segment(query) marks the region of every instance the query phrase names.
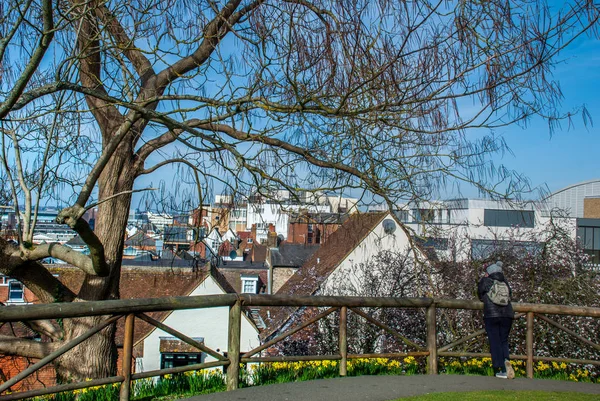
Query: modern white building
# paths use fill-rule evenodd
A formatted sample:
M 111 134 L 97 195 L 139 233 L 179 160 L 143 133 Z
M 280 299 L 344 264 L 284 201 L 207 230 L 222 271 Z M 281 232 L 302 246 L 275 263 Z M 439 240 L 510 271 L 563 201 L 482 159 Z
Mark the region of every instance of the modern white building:
M 577 219 L 577 236 L 585 252 L 590 257 L 589 262 L 593 265 L 600 266 L 600 179 L 596 179 L 572 185 L 557 191 L 548 196 L 545 200 L 549 207 L 564 210 L 569 216 Z
M 563 215 L 551 213 L 546 204 L 541 202 L 536 203 L 532 202 L 524 203 L 479 199 L 455 199 L 452 200 L 403 205 L 396 212 L 397 217 L 411 231 L 415 238 L 427 246 L 434 247 L 439 255 L 455 260 L 463 260 L 467 258 L 482 259 L 488 257 L 493 250 L 503 246 L 507 246 L 520 248 L 525 252 L 533 252 L 539 248 L 539 241 L 543 240 L 551 220 L 569 231 L 574 240 L 576 237 L 577 219 Z
M 590 217 L 585 215 L 584 210 L 585 209 L 586 199 L 589 200 L 600 197 L 600 179 L 596 179 L 571 185 L 567 187 L 554 192 L 545 198 L 545 202 L 548 206 L 549 209 L 559 209 L 565 211 L 570 217 L 579 218 Z

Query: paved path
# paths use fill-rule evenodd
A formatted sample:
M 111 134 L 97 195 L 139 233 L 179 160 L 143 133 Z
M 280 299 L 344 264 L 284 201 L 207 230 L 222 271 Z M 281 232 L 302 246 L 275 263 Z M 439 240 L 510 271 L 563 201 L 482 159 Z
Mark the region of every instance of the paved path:
M 600 384 L 581 383 L 553 380 L 527 379 L 521 378 L 513 380 L 498 379 L 493 377 L 453 375 L 439 375 L 435 376 L 418 375 L 414 376 L 366 376 L 326 379 L 311 381 L 269 385 L 245 388 L 230 392 L 217 393 L 198 396 L 186 399 L 186 401 L 238 401 L 242 400 L 257 401 L 387 401 L 403 397 L 440 392 L 456 392 L 490 390 L 519 390 L 564 391 L 598 394 L 600 400 Z

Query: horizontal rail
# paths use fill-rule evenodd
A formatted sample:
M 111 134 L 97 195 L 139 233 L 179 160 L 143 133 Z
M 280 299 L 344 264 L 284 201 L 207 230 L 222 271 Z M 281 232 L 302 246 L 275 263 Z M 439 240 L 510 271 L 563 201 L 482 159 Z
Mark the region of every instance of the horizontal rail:
M 292 306 L 325 307 L 397 307 L 418 308 L 430 306 L 434 301 L 432 298 L 408 298 L 386 297 L 369 297 L 347 296 L 305 296 L 283 295 L 252 295 L 244 294 L 239 296 L 244 306 Z
M 12 306 L 0 308 L 0 322 L 8 322 L 50 319 L 69 318 L 115 314 L 122 314 L 161 311 L 166 311 L 231 306 L 239 299 L 243 306 L 268 306 L 349 307 L 386 307 L 419 308 L 427 307 L 434 304 L 439 308 L 475 310 L 480 310 L 484 307 L 480 301 L 436 298 L 351 297 L 329 296 L 254 295 L 222 294 L 217 295 L 132 299 L 49 304 Z M 600 317 L 600 308 L 543 304 L 513 303 L 513 307 L 516 312 L 528 312 L 561 315 Z
M 227 306 L 233 305 L 239 297 L 235 294 L 226 294 L 222 295 L 215 295 L 180 297 L 146 298 L 142 299 L 126 299 L 67 303 L 60 303 L 11 306 L 0 308 L 0 322 L 10 322 L 48 319 L 71 318 L 115 314 L 123 315 L 133 313 L 205 308 Z
M 411 356 L 415 357 L 419 356 L 429 356 L 429 351 L 414 351 L 413 352 L 397 353 L 384 353 L 362 354 L 348 354 L 348 359 L 367 359 L 388 358 L 402 358 Z
M 194 370 L 198 370 L 211 368 L 216 367 L 227 366 L 231 363 L 228 361 L 212 361 L 214 362 L 209 362 L 198 364 L 187 365 L 183 366 L 165 369 L 155 370 L 132 374 L 131 377 L 132 380 L 137 380 L 157 376 L 161 376 L 169 374 L 174 374 L 181 373 Z
M 218 361 L 139 373 L 130 372 L 125 375 L 79 383 L 75 383 L 0 396 L 0 401 L 17 399 L 119 382 L 124 386 L 130 386 L 130 378 L 134 380 L 163 375 L 221 366 L 229 366 L 227 373 L 227 389 L 237 388 L 239 363 L 320 361 L 325 360 L 341 360 L 340 366 L 345 368 L 347 359 L 368 358 L 400 358 L 408 356 L 429 356 L 429 372 L 437 373 L 437 357 L 489 357 L 490 353 L 448 352 L 449 349 L 483 334 L 484 329 L 443 347 L 437 347 L 435 337 L 435 320 L 428 319 L 428 348 L 416 352 L 348 355 L 344 346 L 340 345 L 340 354 L 328 355 L 284 356 L 249 356 L 262 351 L 288 335 L 295 333 L 337 309 L 353 308 L 354 312 L 397 337 L 401 336 L 388 326 L 374 319 L 358 308 L 399 308 L 421 310 L 428 308 L 427 316 L 435 316 L 435 308 L 470 310 L 482 310 L 484 304 L 475 300 L 432 298 L 356 297 L 344 296 L 312 296 L 226 294 L 218 295 L 117 300 L 18 306 L 8 306 L 0 309 L 0 322 L 24 321 L 48 319 L 65 319 L 89 316 L 112 315 L 114 316 L 91 331 L 66 345 L 6 382 L 0 385 L 0 392 L 22 379 L 26 373 L 31 373 L 68 349 L 89 337 L 102 328 L 124 315 L 136 314 L 140 318 L 220 360 L 226 357 L 143 313 L 150 312 L 221 307 L 228 307 L 230 316 L 229 351 L 228 360 Z M 241 355 L 239 351 L 239 321 L 242 311 L 240 306 L 307 307 L 331 307 L 301 325 L 271 341 Z M 513 303 L 513 307 L 516 312 L 528 314 L 528 322 L 533 322 L 533 314 L 564 315 L 600 318 L 600 308 L 541 304 Z M 596 365 L 600 367 L 600 361 L 594 360 L 541 357 L 533 355 L 533 346 L 528 346 L 527 355 L 512 355 L 513 359 L 527 361 L 528 377 L 533 377 L 533 361 L 561 362 Z M 592 343 L 571 330 L 566 329 L 551 319 L 542 316 L 542 319 L 589 345 Z M 533 325 L 527 324 L 528 344 L 533 335 Z M 347 334 L 340 332 L 340 339 Z M 238 324 L 232 324 L 237 318 Z
M 57 393 L 76 390 L 90 387 L 101 386 L 110 384 L 123 382 L 124 378 L 123 376 L 115 376 L 111 377 L 76 383 L 72 383 L 39 389 L 14 393 L 0 396 L 0 401 L 8 401 L 41 396 L 49 394 Z
M 261 357 L 256 357 L 248 358 L 242 357 L 241 360 L 242 363 L 265 362 L 292 362 L 311 361 L 334 360 L 340 360 L 342 359 L 341 355 L 306 355 L 304 356 L 283 356 Z

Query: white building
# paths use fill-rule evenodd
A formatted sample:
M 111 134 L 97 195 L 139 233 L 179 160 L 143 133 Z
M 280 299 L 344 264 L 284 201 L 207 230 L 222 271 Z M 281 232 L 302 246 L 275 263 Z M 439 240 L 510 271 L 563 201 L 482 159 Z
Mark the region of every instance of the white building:
M 165 213 L 154 213 L 150 211 L 147 211 L 147 215 L 149 222 L 153 224 L 157 231 L 163 232 L 165 225 L 173 225 L 173 216 L 169 214 Z
M 477 199 L 458 199 L 452 200 L 403 205 L 395 214 L 412 231 L 416 237 L 427 245 L 435 248 L 440 256 L 458 260 L 469 258 L 482 259 L 487 257 L 493 249 L 503 245 L 523 248 L 526 252 L 534 251 L 540 239 L 544 239 L 544 233 L 549 226 L 551 219 L 570 231 L 574 240 L 576 236 L 576 219 L 552 214 L 545 203 L 522 203 Z
M 281 190 L 272 192 L 268 198 L 260 195 L 251 196 L 243 202 L 235 203 L 233 198 L 229 195 L 215 195 L 215 205 L 229 205 L 230 211 L 228 216 L 229 222 L 229 228 L 235 231 L 242 230 L 251 231 L 254 224 L 256 228 L 256 240 L 260 242 L 265 241 L 271 224 L 275 227 L 275 231 L 286 239 L 290 213 L 296 213 L 302 210 L 311 213 L 352 213 L 357 211 L 358 199 L 335 196 L 327 196 L 321 193 L 302 192 L 296 197 L 292 197 L 288 191 Z
M 266 241 L 269 229 L 269 225 L 273 224 L 277 233 L 282 235 L 284 239 L 287 237 L 288 226 L 289 222 L 289 213 L 304 210 L 311 213 L 329 213 L 331 209 L 329 205 L 297 204 L 281 204 L 277 202 L 266 202 L 262 203 L 248 203 L 247 208 L 246 230 L 251 230 L 253 225 L 256 224 L 256 241 L 261 242 Z
M 187 365 L 215 361 L 214 357 L 192 347 L 175 337 L 155 327 L 135 343 L 135 347 L 141 350 L 141 354 L 136 359 L 136 372 L 142 372 Z M 229 306 L 219 307 L 173 311 L 161 320 L 162 323 L 220 353 L 227 352 L 228 346 Z M 249 351 L 259 346 L 258 330 L 250 318 L 242 313 L 240 345 L 242 353 Z M 223 286 L 213 275 L 208 275 L 188 296 L 218 295 L 229 292 Z
M 600 179 L 597 179 L 571 185 L 565 188 L 558 190 L 546 197 L 545 201 L 550 209 L 560 209 L 566 212 L 570 217 L 581 218 L 587 217 L 584 212 L 585 204 L 595 198 L 600 197 Z

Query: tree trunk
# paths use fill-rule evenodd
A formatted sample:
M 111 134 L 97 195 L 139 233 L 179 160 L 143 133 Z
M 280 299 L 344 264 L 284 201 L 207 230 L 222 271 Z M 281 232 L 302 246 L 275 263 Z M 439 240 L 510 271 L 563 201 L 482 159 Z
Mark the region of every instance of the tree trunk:
M 106 261 L 110 269 L 110 275 L 106 277 L 87 275 L 79 292 L 77 301 L 118 299 L 122 257 L 127 223 L 131 201 L 131 194 L 129 193 L 114 198 L 99 205 L 94 231 L 104 246 Z M 56 361 L 57 379 L 61 382 L 67 382 L 106 377 L 116 374 L 117 349 L 115 342 L 115 326 L 111 325 L 95 335 Z M 99 178 L 99 199 L 101 200 L 122 192 L 132 190 L 135 176 L 132 170 L 132 161 L 131 152 L 126 149 L 120 149 L 112 158 Z M 98 325 L 106 317 L 89 317 L 85 318 L 69 319 L 64 321 L 65 340 L 69 341 Z

